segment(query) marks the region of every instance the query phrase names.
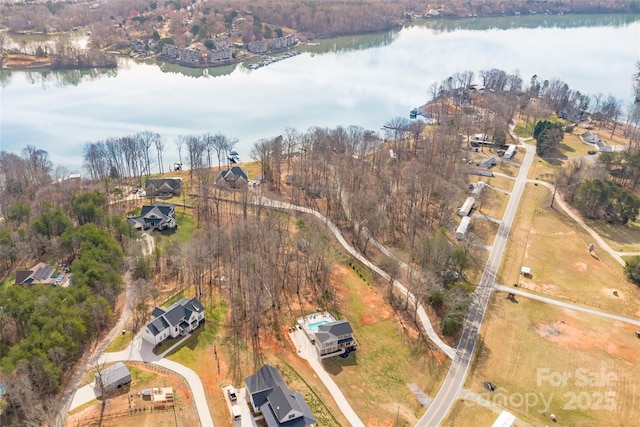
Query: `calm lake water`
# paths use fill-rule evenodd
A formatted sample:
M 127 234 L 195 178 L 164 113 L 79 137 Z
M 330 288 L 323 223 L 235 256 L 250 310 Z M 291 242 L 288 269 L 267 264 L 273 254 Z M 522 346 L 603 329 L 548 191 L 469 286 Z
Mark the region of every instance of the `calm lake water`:
M 627 105 L 632 102 L 632 76 L 635 62 L 640 60 L 640 16 L 550 16 L 427 22 L 384 33 L 325 40 L 318 46 L 305 46 L 298 49 L 302 54 L 253 71 L 240 66 L 205 69 L 188 69 L 169 64 L 142 63 L 124 58 L 119 70 L 101 71 L 35 72 L 0 72 L 0 150 L 18 151 L 28 144 L 47 150 L 55 164 L 65 166 L 71 171 L 81 171 L 83 143 L 148 130 L 159 132 L 167 141 L 166 165 L 179 158 L 174 143 L 177 135 L 221 132 L 240 140 L 236 148 L 243 160 L 249 160 L 250 149 L 258 139 L 282 134 L 287 126 L 303 131 L 312 126 L 358 125 L 376 131 L 389 119 L 399 116 L 408 117 L 409 110 L 426 102 L 428 87 L 456 72 L 496 68 L 519 73 L 526 83 L 536 73 L 540 79 L 561 78 L 573 88 L 587 94 L 613 94 Z

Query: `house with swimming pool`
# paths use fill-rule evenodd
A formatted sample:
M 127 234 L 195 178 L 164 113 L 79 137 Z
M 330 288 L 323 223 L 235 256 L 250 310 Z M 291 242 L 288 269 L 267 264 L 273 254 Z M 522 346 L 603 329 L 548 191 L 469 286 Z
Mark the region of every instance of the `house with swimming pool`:
M 304 330 L 307 336 L 316 349 L 318 355 L 320 359 L 336 356 L 340 356 L 346 358 L 351 352 L 356 350 L 357 345 L 357 341 L 354 337 L 352 328 L 350 324 L 347 320 L 336 320 L 330 313 L 326 312 L 321 314 L 312 314 L 303 318 L 298 320 L 299 327 Z

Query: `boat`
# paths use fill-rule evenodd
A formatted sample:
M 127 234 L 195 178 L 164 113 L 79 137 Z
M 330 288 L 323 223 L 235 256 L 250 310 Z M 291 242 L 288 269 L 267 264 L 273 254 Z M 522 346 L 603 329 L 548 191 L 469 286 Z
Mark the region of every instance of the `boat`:
M 230 152 L 227 157 L 230 162 L 234 164 L 240 162 L 239 153 L 236 151 L 234 150 Z

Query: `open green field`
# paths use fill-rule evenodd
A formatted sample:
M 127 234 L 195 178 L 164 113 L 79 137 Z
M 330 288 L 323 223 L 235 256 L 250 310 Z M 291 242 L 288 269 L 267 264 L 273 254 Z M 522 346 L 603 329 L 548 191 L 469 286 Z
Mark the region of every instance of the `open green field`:
M 495 412 L 472 401 L 458 399 L 456 400 L 446 418 L 440 425 L 442 427 L 480 426 L 491 426 L 498 416 Z
M 500 220 L 502 217 L 508 201 L 508 195 L 502 192 L 492 188 L 485 188 L 483 191 L 484 194 L 477 200 L 476 206 L 477 208 L 474 214 L 483 214 L 489 217 Z
M 118 334 L 115 338 L 109 345 L 106 350 L 106 352 L 116 352 L 121 351 L 127 348 L 132 341 L 133 337 L 133 333 L 130 331 L 126 331 L 125 334 Z
M 511 160 L 507 160 L 496 156 L 497 163 L 492 169 L 494 173 L 499 173 L 507 175 L 507 176 L 516 177 L 519 172 L 519 166 L 513 163 L 518 159 Z
M 427 395 L 435 396 L 451 362 L 441 354 L 432 352 L 412 328 L 408 328 L 383 299 L 381 293 L 387 290 L 369 286 L 351 270 L 345 268 L 340 271 L 341 278 L 338 291 L 341 314 L 349 320 L 359 344 L 358 350 L 346 359 L 335 357 L 323 361 L 324 365 L 365 424 L 373 426 L 390 425 L 398 418 L 398 425 L 413 425 L 424 411 L 409 386 L 414 384 Z
M 471 222 L 470 234 L 467 235 L 472 238 L 474 244 L 479 244 L 488 246 L 492 245 L 499 227 L 499 224 L 482 218 L 474 217 Z M 497 219 L 501 219 L 500 215 Z
M 511 192 L 513 188 L 514 183 L 514 179 L 511 179 L 499 176 L 495 176 L 493 177 L 481 177 L 482 180 L 486 179 L 488 184 L 492 187 L 497 190 L 502 190 L 507 192 Z
M 607 254 L 596 251 L 595 255 L 590 255 L 587 248 L 591 241 L 588 235 L 568 217 L 549 207 L 550 194 L 547 188 L 528 184 L 521 202 L 519 213 L 511 230 L 511 235 L 498 277 L 499 282 L 509 285 L 516 283 L 529 290 L 617 314 L 636 316 L 640 315 L 640 289 L 626 280 L 622 273 L 622 267 L 613 260 Z M 520 266 L 529 266 L 532 270 L 532 277 L 526 278 L 520 275 Z
M 548 416 L 554 412 L 560 425 L 593 426 L 618 426 L 633 425 L 640 417 L 639 393 L 640 387 L 640 362 L 637 357 L 640 344 L 631 325 L 530 300 L 519 296 L 513 301 L 506 299 L 504 293 L 496 293 L 489 304 L 475 356 L 465 387 L 533 425 L 551 425 Z M 491 381 L 499 388 L 494 392 L 489 392 L 483 388 L 483 381 Z
M 640 252 L 640 223 L 632 221 L 625 225 L 615 224 L 611 224 L 605 221 L 585 220 L 585 223 L 597 232 L 601 238 L 605 240 L 613 250 L 621 252 Z

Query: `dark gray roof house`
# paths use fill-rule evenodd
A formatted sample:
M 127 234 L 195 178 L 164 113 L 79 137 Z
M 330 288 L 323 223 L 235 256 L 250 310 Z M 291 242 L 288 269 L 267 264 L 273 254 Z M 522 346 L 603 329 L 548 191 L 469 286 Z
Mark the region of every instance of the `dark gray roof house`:
M 222 171 L 217 175 L 216 180 L 216 185 L 225 185 L 233 189 L 245 189 L 248 185 L 248 176 L 246 172 L 241 167 L 235 166 L 228 169 Z
M 176 338 L 179 335 L 185 335 L 194 330 L 204 322 L 204 308 L 197 298 L 187 299 L 183 298 L 166 309 L 157 306 L 152 313 L 153 320 L 147 323 L 142 331 L 143 339 L 155 345 L 170 337 Z
M 341 354 L 347 351 L 352 351 L 357 346 L 357 342 L 353 336 L 353 330 L 350 324 L 347 320 L 340 320 L 317 326 L 317 332 L 315 332 L 314 343 L 320 357 L 323 358 Z
M 268 427 L 299 427 L 314 426 L 316 421 L 302 395 L 289 389 L 284 382 L 278 370 L 270 365 L 265 365 L 253 375 L 245 379 L 246 388 L 252 406 L 255 412 L 262 413 Z
M 71 282 L 71 275 L 63 272 L 56 276 L 56 269 L 52 266 L 41 261 L 29 270 L 18 270 L 16 273 L 16 279 L 15 283 L 19 285 L 23 284 L 27 285 L 46 284 L 54 286 L 58 286 L 67 287 Z
M 155 203 L 154 205 L 143 206 L 140 215 L 137 217 L 128 218 L 126 222 L 133 227 L 140 230 L 145 230 L 149 229 L 162 230 L 174 229 L 178 227 L 175 221 L 175 206 L 172 204 Z
M 179 178 L 148 178 L 145 182 L 145 192 L 147 197 L 152 197 L 169 198 L 174 196 L 178 196 L 181 194 L 182 184 L 182 178 L 178 177 Z

